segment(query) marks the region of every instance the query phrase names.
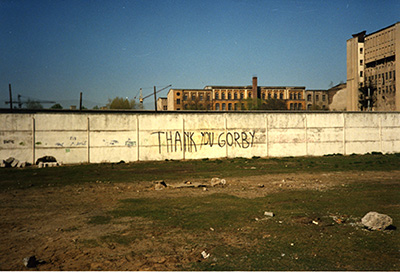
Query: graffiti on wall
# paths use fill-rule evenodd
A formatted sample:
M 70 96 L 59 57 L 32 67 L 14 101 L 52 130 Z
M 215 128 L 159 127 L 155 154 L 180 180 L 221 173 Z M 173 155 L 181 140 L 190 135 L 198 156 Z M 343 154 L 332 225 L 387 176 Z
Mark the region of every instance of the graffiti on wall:
M 166 151 L 168 153 L 181 151 L 196 152 L 204 146 L 224 148 L 225 146 L 246 149 L 254 146 L 255 131 L 254 131 L 242 132 L 244 131 L 238 132 L 237 131 L 231 132 L 221 132 L 219 133 L 203 131 L 205 132 L 185 132 L 181 135 L 182 132 L 178 131 L 160 131 L 154 132 L 151 134 L 158 137 L 159 154 Z

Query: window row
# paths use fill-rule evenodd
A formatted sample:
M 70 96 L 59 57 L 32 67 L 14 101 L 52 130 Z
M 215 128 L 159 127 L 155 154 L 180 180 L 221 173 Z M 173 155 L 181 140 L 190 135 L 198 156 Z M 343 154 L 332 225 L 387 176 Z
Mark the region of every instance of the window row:
M 245 97 L 244 93 L 237 93 L 235 92 L 232 97 L 232 93 L 228 93 L 227 96 L 225 92 L 223 92 L 222 91 L 221 96 L 220 98 L 220 93 L 216 92 L 215 93 L 215 99 L 217 100 L 219 99 L 224 100 L 229 99 L 227 100 L 232 100 L 245 99 Z M 251 93 L 249 91 L 248 96 L 249 97 L 251 97 Z
M 377 74 L 379 75 L 369 76 L 367 79 L 370 81 L 380 79 L 382 78 L 383 79 L 389 80 L 393 78 L 395 81 L 395 70 L 394 70 L 392 71 L 391 71 L 383 73 Z
M 290 103 L 290 110 L 302 110 L 303 108 L 302 104 L 300 103 Z
M 215 109 L 216 111 L 223 110 L 238 110 L 240 105 L 241 108 L 244 108 L 244 104 L 242 102 L 241 104 L 237 103 L 231 103 L 225 104 L 227 103 L 221 103 L 221 105 L 218 103 L 215 104 Z
M 307 96 L 307 101 L 310 101 L 308 102 L 312 101 L 312 96 L 313 95 L 309 94 Z M 319 101 L 320 97 L 320 96 L 321 95 L 317 94 L 315 96 L 315 101 Z M 321 97 L 322 97 L 322 101 L 326 101 L 326 96 L 324 93 Z

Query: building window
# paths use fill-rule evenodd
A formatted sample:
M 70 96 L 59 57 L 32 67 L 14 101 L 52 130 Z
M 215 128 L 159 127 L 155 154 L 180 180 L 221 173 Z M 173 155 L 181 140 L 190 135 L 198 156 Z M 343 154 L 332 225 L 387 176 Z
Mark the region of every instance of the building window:
M 310 95 L 312 94 L 308 94 L 307 97 L 307 101 L 311 101 L 312 96 Z
M 266 100 L 265 99 L 265 93 L 262 93 L 262 99 Z
M 280 93 L 279 97 L 281 98 L 279 99 L 283 99 L 283 93 Z
M 221 99 L 224 100 L 225 100 L 225 93 L 223 92 L 221 96 Z
M 302 94 L 300 93 L 298 93 L 298 99 L 302 99 Z
M 363 60 L 360 60 L 360 65 L 363 65 Z
M 322 95 L 322 101 L 326 101 L 326 95 Z
M 392 77 L 392 72 L 390 70 L 389 75 L 389 79 L 393 78 Z
M 181 101 L 182 100 L 178 99 L 176 100 L 176 104 L 178 104 L 179 105 Z
M 274 99 L 277 99 L 277 93 L 274 93 Z
M 316 97 L 316 101 L 319 101 L 319 95 L 318 94 L 314 97 Z
M 210 99 L 210 94 L 207 94 L 206 99 L 208 102 Z
M 222 110 L 226 110 L 226 104 L 224 103 L 222 103 Z
M 297 93 L 294 93 L 293 96 L 294 100 L 298 99 L 297 98 Z
M 236 100 L 238 98 L 237 93 L 234 93 L 234 99 Z
M 244 94 L 242 92 L 240 95 L 240 99 L 244 99 Z
M 308 110 L 311 110 L 312 104 L 308 104 L 307 107 Z
M 216 103 L 215 106 L 215 110 L 218 111 L 220 110 L 220 106 L 219 103 Z
M 232 110 L 232 104 L 230 102 L 228 105 L 228 110 Z
M 192 94 L 191 99 L 193 102 L 196 98 L 195 97 L 195 94 Z
M 248 95 L 249 99 L 250 98 L 252 97 L 252 93 L 250 92 Z
M 360 77 L 363 77 L 363 71 L 360 71 Z
M 298 109 L 301 110 L 302 110 L 302 104 L 300 102 L 298 105 Z
M 293 95 L 294 94 L 290 93 L 289 97 L 292 101 L 293 97 Z
M 167 106 L 163 106 L 163 109 L 166 110 L 167 110 Z
M 176 95 L 179 96 L 180 96 L 180 92 L 177 92 Z
M 360 54 L 364 53 L 363 52 L 363 48 L 360 48 Z
M 236 102 L 234 105 L 234 109 L 235 111 L 238 110 L 238 104 Z
M 188 97 L 187 94 L 184 94 L 183 100 L 186 101 L 187 101 Z
M 203 94 L 200 94 L 199 96 L 199 100 L 203 100 Z
M 215 99 L 218 100 L 219 98 L 219 93 L 215 93 Z
M 228 100 L 231 100 L 232 99 L 231 94 L 232 93 L 228 93 Z
M 388 72 L 386 72 L 386 80 L 388 80 Z

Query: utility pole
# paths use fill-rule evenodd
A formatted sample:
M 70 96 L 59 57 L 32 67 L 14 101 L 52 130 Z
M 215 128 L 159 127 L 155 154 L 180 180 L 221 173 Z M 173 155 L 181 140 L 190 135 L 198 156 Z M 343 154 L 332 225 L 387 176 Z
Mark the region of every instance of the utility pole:
M 154 98 L 155 108 L 155 112 L 157 112 L 157 103 L 156 90 L 156 86 L 154 86 Z
M 12 93 L 11 84 L 9 84 L 9 90 L 10 104 L 10 111 L 12 112 L 13 105 L 12 104 L 13 100 L 12 102 Z
M 82 108 L 82 92 L 80 92 L 80 100 L 79 109 L 81 112 Z

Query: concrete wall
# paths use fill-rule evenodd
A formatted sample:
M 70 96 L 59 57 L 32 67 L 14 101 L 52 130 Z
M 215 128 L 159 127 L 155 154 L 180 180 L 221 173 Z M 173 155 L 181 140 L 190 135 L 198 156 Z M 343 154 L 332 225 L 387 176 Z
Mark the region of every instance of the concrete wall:
M 21 161 L 35 162 L 39 158 L 46 155 L 52 156 L 64 163 L 90 163 L 146 160 L 185 159 L 249 157 L 258 156 L 264 157 L 299 156 L 317 156 L 336 153 L 345 154 L 375 152 L 391 153 L 400 152 L 400 113 L 355 112 L 315 113 L 287 112 L 261 113 L 164 113 L 143 112 L 139 113 L 85 113 L 0 113 L 0 159 L 14 157 Z

